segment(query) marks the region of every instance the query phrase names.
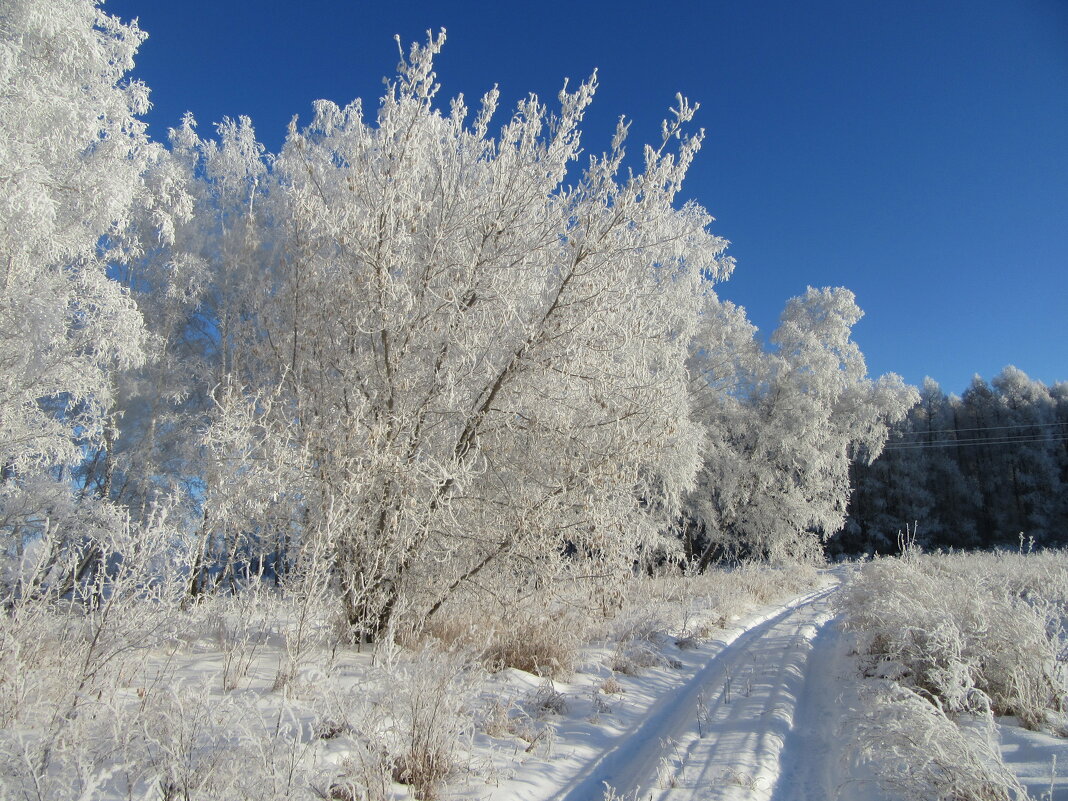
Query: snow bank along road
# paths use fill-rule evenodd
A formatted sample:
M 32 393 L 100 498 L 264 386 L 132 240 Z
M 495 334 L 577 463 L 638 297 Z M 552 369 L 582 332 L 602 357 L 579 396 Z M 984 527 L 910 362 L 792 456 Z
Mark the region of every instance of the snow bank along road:
M 598 801 L 609 786 L 619 798 L 667 801 L 686 799 L 746 799 L 774 801 L 825 801 L 838 796 L 830 732 L 834 730 L 834 671 L 831 663 L 835 649 L 820 641 L 835 637 L 829 598 L 836 586 L 804 595 L 726 643 L 718 643 L 718 651 L 689 680 L 660 699 L 641 720 L 553 795 L 554 801 Z

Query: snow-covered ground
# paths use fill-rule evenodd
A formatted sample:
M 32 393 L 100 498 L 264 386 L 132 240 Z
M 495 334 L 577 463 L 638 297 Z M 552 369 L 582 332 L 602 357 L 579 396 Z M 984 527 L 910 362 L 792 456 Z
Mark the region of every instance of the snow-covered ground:
M 1013 718 L 1001 718 L 998 723 L 998 732 L 1003 760 L 1010 766 L 1033 797 L 1042 801 L 1068 801 L 1068 738 L 1052 736 L 1046 733 L 1031 731 L 1021 727 Z
M 568 701 L 568 711 L 557 719 L 552 752 L 521 761 L 490 789 L 469 786 L 462 795 L 469 798 L 586 801 L 614 793 L 616 797 L 680 801 L 684 799 L 748 799 L 800 801 L 855 797 L 838 793 L 843 781 L 836 738 L 839 653 L 829 600 L 836 587 L 830 586 L 805 594 L 785 604 L 768 607 L 738 622 L 715 638 L 695 645 L 685 641 L 661 643 L 669 665 L 652 668 L 637 677 L 617 677 L 624 692 L 600 714 L 568 699 L 587 699 L 603 677 L 598 671 L 579 674 L 572 683 L 555 682 L 555 690 Z
M 429 793 L 441 801 L 687 801 L 916 801 L 950 796 L 916 792 L 909 769 L 928 764 L 910 743 L 926 743 L 939 753 L 938 770 L 954 770 L 953 753 L 979 754 L 984 765 L 996 760 L 997 749 L 1035 801 L 1068 801 L 1068 739 L 1022 729 L 1013 718 L 1000 718 L 996 725 L 960 727 L 921 699 L 909 719 L 937 723 L 917 738 L 888 737 L 883 724 L 903 721 L 878 693 L 887 680 L 861 678 L 853 633 L 840 629 L 841 586 L 855 567 L 843 567 L 791 582 L 773 573 L 727 574 L 647 588 L 640 601 L 605 623 L 597 641 L 583 648 L 567 680 L 543 678 L 511 668 L 487 674 L 468 652 L 382 646 L 374 650 L 308 651 L 282 682 L 284 648 L 274 622 L 286 608 L 250 601 L 221 606 L 214 640 L 192 632 L 163 656 L 151 650 L 118 677 L 113 694 L 94 692 L 80 701 L 79 712 L 52 724 L 61 735 L 41 794 L 23 791 L 35 781 L 19 765 L 50 758 L 36 743 L 37 733 L 53 734 L 28 713 L 21 729 L 0 730 L 0 798 L 107 799 L 318 799 L 392 801 L 415 798 L 402 762 L 417 744 L 444 768 Z M 998 741 L 985 750 L 942 750 L 943 740 L 971 732 Z M 877 773 L 895 760 L 906 778 L 895 787 L 877 782 Z M 1023 794 L 952 795 L 954 799 L 1023 801 Z M 22 687 L 0 675 L 0 691 Z
M 865 699 L 846 637 L 837 627 L 832 602 L 841 574 L 828 574 L 827 585 L 783 604 L 766 607 L 701 643 L 664 637 L 657 643 L 665 661 L 634 676 L 614 676 L 619 691 L 607 694 L 600 690 L 608 677 L 604 654 L 591 649 L 585 667 L 570 681 L 542 685 L 515 671 L 497 676 L 487 693 L 507 698 L 545 698 L 550 691 L 554 700 L 541 710 L 552 729 L 551 742 L 543 747 L 517 748 L 508 738 L 478 737 L 474 748 L 489 784 L 473 775 L 463 787 L 455 787 L 451 797 L 492 801 L 598 801 L 603 798 L 666 801 L 718 799 L 725 801 L 885 801 L 910 797 L 879 785 L 869 765 L 857 762 L 850 748 L 850 720 L 865 713 Z M 1006 717 L 997 726 L 1003 757 L 1036 800 L 1068 800 L 1068 740 L 1025 730 Z

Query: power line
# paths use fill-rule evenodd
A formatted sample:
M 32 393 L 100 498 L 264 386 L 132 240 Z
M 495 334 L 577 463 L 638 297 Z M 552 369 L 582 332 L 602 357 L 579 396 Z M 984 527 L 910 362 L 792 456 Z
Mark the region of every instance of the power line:
M 988 431 L 1031 428 L 1043 428 L 1063 426 L 1068 426 L 1068 421 L 1060 421 L 1052 423 L 1031 423 L 1011 425 L 968 428 L 957 428 L 918 430 L 913 430 L 900 432 L 902 436 L 917 435 L 923 435 L 939 433 L 951 433 Z
M 884 450 L 896 450 L 967 446 L 1000 445 L 1059 442 L 1068 441 L 1068 435 L 1025 436 L 1016 437 L 989 438 L 976 438 L 956 440 L 945 439 L 928 442 L 906 442 L 888 443 L 884 446 Z
M 927 442 L 889 442 L 883 447 L 890 448 L 909 448 L 939 445 L 1003 444 L 1018 442 L 1055 442 L 1068 440 L 1068 434 L 1063 435 L 1027 435 L 986 438 L 979 437 L 975 438 L 951 439 L 946 438 L 938 439 Z

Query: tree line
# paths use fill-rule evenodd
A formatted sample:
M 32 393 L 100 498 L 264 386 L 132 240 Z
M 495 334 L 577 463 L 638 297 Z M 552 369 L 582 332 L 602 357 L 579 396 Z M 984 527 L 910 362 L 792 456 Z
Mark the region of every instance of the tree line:
M 127 76 L 145 34 L 86 0 L 11 0 L 0 28 L 5 93 L 0 98 L 0 255 L 0 470 L 0 581 L 9 605 L 31 597 L 72 598 L 138 556 L 178 583 L 186 599 L 269 580 L 285 591 L 331 593 L 355 636 L 376 636 L 402 616 L 424 620 L 458 592 L 484 593 L 507 606 L 566 581 L 612 582 L 643 565 L 672 563 L 700 568 L 726 555 L 781 559 L 810 557 L 844 523 L 851 462 L 878 454 L 889 430 L 916 398 L 894 374 L 873 381 L 849 332 L 862 313 L 846 289 L 813 289 L 788 303 L 770 349 L 760 345 L 743 309 L 721 299 L 713 288 L 735 268 L 705 209 L 678 194 L 704 135 L 690 126 L 697 107 L 679 96 L 655 143 L 627 156 L 629 124 L 622 119 L 606 151 L 582 156 L 579 128 L 598 81 L 563 86 L 554 109 L 531 95 L 499 123 L 496 88 L 471 110 L 461 96 L 442 104 L 433 64 L 445 33 L 410 48 L 376 108 L 318 101 L 306 126 L 293 122 L 280 152 L 267 153 L 247 118 L 223 121 L 206 137 L 188 114 L 161 144 L 147 135 L 148 87 Z
M 1068 540 L 1068 381 L 1047 386 L 1009 365 L 989 383 L 977 375 L 961 396 L 945 394 L 935 380 L 925 380 L 918 404 L 892 429 L 884 452 L 871 464 L 856 463 L 853 467 L 854 492 L 845 529 L 832 545 L 835 552 L 894 552 L 897 548 L 897 532 L 913 527 L 917 542 L 929 548 L 1064 547 Z

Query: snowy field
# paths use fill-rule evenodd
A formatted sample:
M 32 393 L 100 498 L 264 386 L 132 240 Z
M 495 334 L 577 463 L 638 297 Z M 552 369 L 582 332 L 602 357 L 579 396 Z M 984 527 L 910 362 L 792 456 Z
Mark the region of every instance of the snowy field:
M 320 622 L 304 621 L 312 635 L 296 656 L 294 607 L 267 596 L 208 602 L 142 642 L 109 640 L 161 622 L 134 610 L 97 631 L 99 650 L 88 649 L 76 627 L 63 628 L 59 621 L 5 619 L 0 686 L 0 799 L 384 799 L 421 798 L 541 801 L 726 799 L 772 801 L 935 799 L 1068 799 L 1068 744 L 1065 734 L 1064 591 L 1068 575 L 1064 555 L 913 557 L 822 570 L 749 568 L 694 577 L 636 580 L 620 610 L 585 629 L 568 662 L 533 672 L 488 663 L 475 649 L 425 641 L 357 648 L 332 643 Z M 1039 667 L 1019 660 L 1044 658 L 1039 652 L 1019 652 L 1014 667 L 992 648 L 970 668 L 938 667 L 937 643 L 955 641 L 960 664 L 969 660 L 969 639 L 990 627 L 961 625 L 955 614 L 998 586 L 1041 616 L 1051 651 Z M 883 626 L 898 625 L 884 606 L 895 590 L 924 601 L 917 584 L 923 576 L 952 590 L 954 580 L 981 587 L 944 603 L 925 658 L 933 678 L 910 668 L 907 647 L 896 648 L 890 631 L 872 632 L 865 615 L 874 612 Z M 987 683 L 1001 668 L 1018 689 L 1026 689 L 1027 671 L 1037 670 L 1049 694 L 1016 706 Z M 916 615 L 898 630 L 901 643 L 916 644 L 927 621 Z M 936 696 L 936 677 L 955 677 L 960 694 Z M 1028 620 L 1005 634 L 1026 644 Z M 978 610 L 987 623 L 999 623 L 994 605 Z M 566 655 L 570 636 L 560 630 L 558 655 Z M 885 593 L 879 600 L 865 595 L 877 583 Z M 971 687 L 958 687 L 964 673 L 976 679 Z

